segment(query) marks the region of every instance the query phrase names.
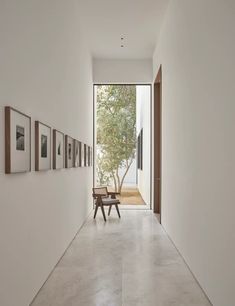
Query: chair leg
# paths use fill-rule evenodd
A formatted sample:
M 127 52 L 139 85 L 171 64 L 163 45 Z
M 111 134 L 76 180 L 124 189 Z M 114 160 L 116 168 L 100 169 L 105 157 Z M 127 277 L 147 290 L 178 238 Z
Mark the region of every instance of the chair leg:
M 118 204 L 115 204 L 115 205 L 119 218 L 121 218 L 118 206 Z
M 106 223 L 106 218 L 104 208 L 102 204 L 100 206 L 101 208 L 104 220 Z
M 94 215 L 94 220 L 96 217 L 96 216 L 98 208 L 98 206 L 100 205 L 96 204 Z
M 108 213 L 108 215 L 109 217 L 111 212 L 112 206 L 112 205 L 110 205 Z

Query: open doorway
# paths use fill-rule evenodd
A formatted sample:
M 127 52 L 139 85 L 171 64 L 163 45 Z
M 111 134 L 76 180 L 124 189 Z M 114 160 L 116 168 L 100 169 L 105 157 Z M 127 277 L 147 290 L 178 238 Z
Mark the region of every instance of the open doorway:
M 154 128 L 154 213 L 158 214 L 159 220 L 161 224 L 161 157 L 162 143 L 161 134 L 162 116 L 161 111 L 162 113 L 162 67 L 160 66 L 158 73 L 155 80 L 154 87 L 154 120 L 153 124 Z
M 122 208 L 149 209 L 151 206 L 151 85 L 105 85 L 94 85 L 94 182 L 94 186 L 108 186 L 108 189 L 120 192 L 119 196 Z

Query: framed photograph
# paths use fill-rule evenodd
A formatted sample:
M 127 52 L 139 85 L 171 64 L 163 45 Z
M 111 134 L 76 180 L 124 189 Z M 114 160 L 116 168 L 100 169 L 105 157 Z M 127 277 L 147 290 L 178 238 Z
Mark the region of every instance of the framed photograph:
M 51 128 L 48 126 L 38 121 L 35 121 L 35 171 L 48 170 L 52 169 L 51 168 Z
M 91 167 L 92 165 L 92 148 L 90 145 L 88 148 L 89 152 L 88 159 L 88 166 Z
M 78 141 L 79 151 L 79 167 L 82 167 L 82 142 Z
M 86 152 L 87 150 L 86 154 L 87 158 L 86 156 L 86 163 L 88 168 L 90 165 L 90 146 L 86 145 Z
M 72 168 L 74 164 L 74 139 L 67 135 L 65 137 L 65 167 L 68 168 Z
M 81 153 L 80 146 L 80 142 L 78 140 L 74 139 L 74 165 L 72 166 L 77 167 L 81 166 L 80 165 L 80 151 Z
M 84 144 L 84 166 L 87 167 L 89 166 L 89 146 L 86 144 Z
M 19 111 L 7 106 L 5 109 L 5 173 L 9 174 L 12 173 L 28 172 L 31 171 L 31 118 L 24 114 Z
M 88 167 L 90 167 L 90 146 L 87 145 L 86 147 L 87 153 L 87 161 L 86 162 Z
M 80 143 L 80 153 L 81 151 L 80 156 L 80 167 L 84 167 L 85 165 L 85 144 L 81 142 Z
M 53 131 L 53 169 L 59 169 L 64 168 L 64 134 L 61 132 L 55 129 Z

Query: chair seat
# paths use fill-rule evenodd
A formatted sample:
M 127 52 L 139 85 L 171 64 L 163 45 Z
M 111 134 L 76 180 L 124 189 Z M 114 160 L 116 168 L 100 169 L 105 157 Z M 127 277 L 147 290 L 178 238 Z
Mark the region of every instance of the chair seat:
M 103 205 L 111 205 L 120 204 L 120 201 L 118 199 L 104 198 L 102 199 Z

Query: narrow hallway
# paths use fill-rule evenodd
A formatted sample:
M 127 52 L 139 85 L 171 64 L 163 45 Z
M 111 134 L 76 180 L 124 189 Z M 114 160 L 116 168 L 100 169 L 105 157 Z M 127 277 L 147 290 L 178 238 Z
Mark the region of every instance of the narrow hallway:
M 96 221 L 90 216 L 53 272 L 33 302 L 31 306 L 107 306 L 129 306 L 133 305 L 160 306 L 202 306 L 211 305 L 184 262 L 153 214 L 149 211 L 121 210 L 122 217 L 120 221 L 113 212 L 105 224 L 99 211 Z

